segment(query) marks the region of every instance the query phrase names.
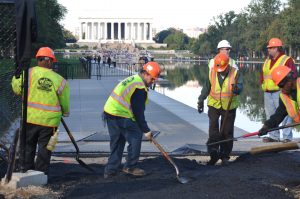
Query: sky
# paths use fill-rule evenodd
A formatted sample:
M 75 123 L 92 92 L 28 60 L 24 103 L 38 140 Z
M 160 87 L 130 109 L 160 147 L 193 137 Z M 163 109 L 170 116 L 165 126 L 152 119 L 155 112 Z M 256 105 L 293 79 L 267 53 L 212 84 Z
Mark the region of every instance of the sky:
M 167 0 L 150 0 L 146 1 L 136 0 L 62 0 L 58 0 L 58 2 L 67 8 L 68 12 L 65 17 L 61 22 L 65 27 L 71 31 L 74 31 L 75 27 L 79 27 L 78 17 L 109 17 L 107 16 L 115 17 L 148 17 L 153 18 L 153 28 L 162 29 L 172 27 L 185 29 L 186 28 L 196 28 L 194 27 L 206 28 L 210 23 L 214 17 L 232 10 L 238 13 L 248 5 L 251 0 L 207 0 L 203 1 L 197 0 L 175 0 L 171 1 Z

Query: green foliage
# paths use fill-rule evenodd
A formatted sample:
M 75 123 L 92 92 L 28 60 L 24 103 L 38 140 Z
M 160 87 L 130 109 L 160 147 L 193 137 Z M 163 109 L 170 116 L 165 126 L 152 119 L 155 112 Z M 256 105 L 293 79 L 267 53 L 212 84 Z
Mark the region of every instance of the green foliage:
M 214 18 L 214 22 L 208 28 L 207 32 L 199 36 L 197 40 L 193 41 L 192 45 L 189 45 L 189 49 L 194 53 L 202 56 L 209 57 L 217 52 L 217 43 L 221 40 L 225 39 L 229 41 L 233 47 L 232 56 L 237 58 L 241 55 L 256 58 L 264 58 L 266 55 L 266 45 L 270 38 L 275 37 L 281 38 L 290 54 L 297 56 L 297 54 L 300 49 L 300 11 L 300 0 L 289 0 L 287 6 L 283 9 L 280 0 L 252 0 L 242 13 L 237 14 L 232 11 L 218 16 Z
M 170 28 L 166 30 L 164 30 L 160 32 L 155 35 L 154 40 L 156 43 L 163 43 L 166 38 L 171 34 L 176 32 L 178 31 L 174 28 Z
M 63 6 L 58 3 L 57 0 L 37 0 L 39 1 L 35 1 L 36 9 L 38 24 L 38 36 L 37 41 L 34 45 L 34 51 L 36 51 L 39 47 L 44 46 L 48 46 L 54 49 L 56 48 L 60 48 L 65 47 L 64 29 L 63 28 L 59 23 L 62 18 L 63 18 L 67 11 L 67 9 Z
M 168 30 L 164 30 L 158 33 L 154 38 L 154 40 L 158 43 L 164 43 L 168 44 L 168 48 L 166 49 L 183 50 L 190 49 L 192 45 L 190 42 L 190 38 L 185 34 L 181 31 L 174 28 L 169 28 Z
M 63 29 L 63 33 L 64 39 L 66 43 L 74 43 L 78 40 L 76 38 L 71 31 L 67 30 L 68 29 Z

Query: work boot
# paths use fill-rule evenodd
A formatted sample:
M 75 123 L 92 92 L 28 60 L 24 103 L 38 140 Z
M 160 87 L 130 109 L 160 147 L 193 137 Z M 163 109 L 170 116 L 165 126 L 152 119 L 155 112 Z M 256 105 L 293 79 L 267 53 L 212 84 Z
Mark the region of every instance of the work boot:
M 122 170 L 124 173 L 132 175 L 132 176 L 141 177 L 146 175 L 146 173 L 143 169 L 137 168 L 128 168 L 124 167 Z
M 118 174 L 118 172 L 105 172 L 103 176 L 105 180 L 106 179 L 109 179 L 117 176 Z
M 292 141 L 289 139 L 285 139 L 281 142 L 286 143 L 287 143 Z
M 219 159 L 219 157 L 217 156 L 211 156 L 210 160 L 207 162 L 207 165 L 215 165 Z
M 223 166 L 227 166 L 231 163 L 229 163 L 229 159 L 224 157 L 220 159 L 222 160 L 222 161 L 221 165 Z

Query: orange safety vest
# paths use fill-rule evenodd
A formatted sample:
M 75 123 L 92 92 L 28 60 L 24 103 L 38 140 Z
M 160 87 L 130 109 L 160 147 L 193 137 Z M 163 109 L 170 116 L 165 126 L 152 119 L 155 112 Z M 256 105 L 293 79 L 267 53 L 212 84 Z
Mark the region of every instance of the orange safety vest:
M 296 122 L 300 122 L 300 111 L 299 107 L 300 103 L 300 78 L 297 78 L 297 101 L 292 100 L 290 96 L 282 93 L 281 91 L 280 96 L 280 97 L 284 104 L 286 108 L 288 115 Z
M 221 88 L 218 79 L 218 73 L 212 68 L 210 71 L 209 78 L 211 85 L 210 93 L 208 97 L 208 106 L 212 106 L 218 109 L 222 107 L 225 111 L 226 110 L 230 100 L 230 97 L 233 95 L 231 106 L 230 105 L 229 110 L 231 110 L 237 108 L 239 103 L 238 96 L 232 93 L 232 84 L 236 84 L 235 79 L 238 70 L 233 67 L 232 66 L 228 75 L 224 80 L 224 81 Z

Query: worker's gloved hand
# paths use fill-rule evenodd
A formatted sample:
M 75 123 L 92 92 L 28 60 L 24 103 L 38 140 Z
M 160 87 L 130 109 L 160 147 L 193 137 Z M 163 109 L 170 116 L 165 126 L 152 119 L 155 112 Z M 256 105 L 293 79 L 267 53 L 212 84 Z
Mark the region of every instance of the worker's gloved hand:
M 203 112 L 204 108 L 204 102 L 202 101 L 198 101 L 198 112 L 201 114 Z
M 269 127 L 265 125 L 263 125 L 263 127 L 259 130 L 259 134 L 257 135 L 261 136 L 266 135 L 268 132 Z
M 239 95 L 241 90 L 240 89 L 238 85 L 239 84 L 232 84 L 232 92 L 237 95 Z
M 153 136 L 151 131 L 148 132 L 144 134 L 147 139 L 151 141 L 152 137 Z

